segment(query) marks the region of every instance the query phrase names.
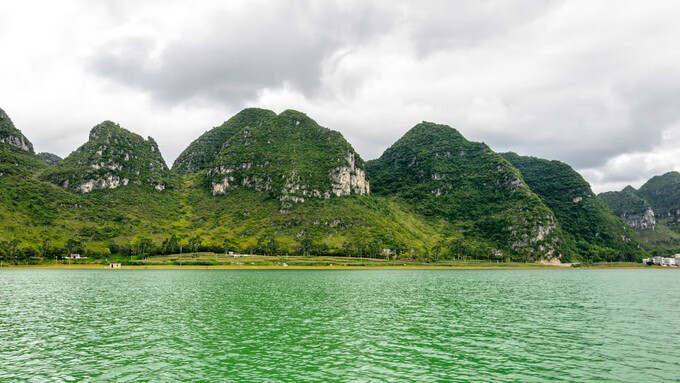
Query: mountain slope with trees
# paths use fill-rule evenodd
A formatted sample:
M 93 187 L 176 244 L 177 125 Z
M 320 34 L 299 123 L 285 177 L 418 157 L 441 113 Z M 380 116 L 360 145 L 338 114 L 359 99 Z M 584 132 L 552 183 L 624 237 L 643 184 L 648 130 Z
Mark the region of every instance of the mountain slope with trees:
M 515 153 L 504 153 L 503 157 L 519 170 L 528 185 L 554 213 L 565 235 L 571 259 L 575 261 L 586 260 L 608 261 L 617 260 L 633 261 L 638 259 L 639 251 L 630 231 L 619 218 L 614 215 L 605 203 L 591 189 L 590 185 L 570 165 L 560 162 L 525 156 L 520 156 Z
M 451 127 L 429 123 L 418 124 L 376 160 L 365 163 L 339 132 L 323 128 L 303 113 L 289 110 L 282 113 L 248 108 L 195 140 L 168 170 L 153 138 L 145 139 L 109 121 L 93 127 L 88 141 L 62 160 L 34 153 L 32 145 L 2 112 L 2 137 L 14 137 L 0 142 L 0 257 L 4 260 L 60 257 L 74 252 L 98 258 L 115 254 L 127 256 L 203 251 L 231 251 L 264 254 L 336 255 L 384 258 L 517 260 L 528 261 L 570 259 L 575 248 L 603 246 L 601 238 L 575 233 L 560 204 L 553 204 L 551 188 L 543 189 L 540 182 L 532 189 L 536 176 L 526 167 L 526 175 L 483 143 L 470 142 Z M 580 257 L 585 260 L 601 259 L 595 252 L 581 252 Z M 578 179 L 586 195 L 590 190 L 582 179 L 566 171 L 571 180 Z
M 414 127 L 383 153 L 379 159 L 369 162 L 369 174 L 373 183 L 373 190 L 376 194 L 386 196 L 398 196 L 425 215 L 443 218 L 464 232 L 465 236 L 491 248 L 492 252 L 528 260 L 559 258 L 562 254 L 562 235 L 552 213 L 525 183 L 519 171 L 485 144 L 468 141 L 457 130 L 445 125 L 423 122 Z

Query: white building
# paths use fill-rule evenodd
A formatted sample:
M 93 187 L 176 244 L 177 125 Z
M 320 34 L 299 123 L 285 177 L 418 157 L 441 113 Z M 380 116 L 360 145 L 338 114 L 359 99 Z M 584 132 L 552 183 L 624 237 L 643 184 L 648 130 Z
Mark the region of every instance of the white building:
M 651 261 L 652 264 L 655 265 L 667 267 L 676 267 L 680 266 L 680 256 L 676 255 L 673 257 L 661 257 L 657 256 L 650 259 L 645 259 L 644 258 L 643 263 L 648 263 Z

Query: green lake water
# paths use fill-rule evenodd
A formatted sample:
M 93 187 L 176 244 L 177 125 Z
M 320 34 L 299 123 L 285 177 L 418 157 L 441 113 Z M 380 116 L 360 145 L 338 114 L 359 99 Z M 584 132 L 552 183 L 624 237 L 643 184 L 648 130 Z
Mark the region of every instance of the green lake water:
M 333 271 L 121 270 L 0 270 L 0 382 L 26 381 L 296 381 L 535 382 L 680 382 L 680 270 L 521 270 L 477 271 L 379 270 Z

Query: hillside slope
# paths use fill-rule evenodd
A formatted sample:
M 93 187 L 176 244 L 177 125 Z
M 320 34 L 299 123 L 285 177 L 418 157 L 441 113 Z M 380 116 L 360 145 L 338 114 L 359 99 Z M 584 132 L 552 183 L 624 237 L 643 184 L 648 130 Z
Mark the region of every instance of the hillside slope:
M 146 140 L 110 121 L 105 121 L 91 129 L 88 141 L 64 159 L 52 166 L 42 174 L 42 178 L 69 190 L 86 193 L 99 189 L 113 189 L 131 184 L 150 186 L 159 191 L 177 184 L 179 180 L 167 167 L 154 140 L 150 137 Z
M 565 163 L 532 157 L 520 156 L 514 153 L 504 153 L 503 157 L 521 172 L 526 183 L 554 213 L 566 237 L 573 260 L 611 261 L 616 260 L 636 260 L 640 253 L 630 231 L 619 218 L 614 215 L 603 201 L 593 193 L 590 186 L 579 173 Z
M 648 202 L 643 198 L 638 195 L 636 190 L 632 186 L 628 186 L 620 191 L 612 191 L 599 194 L 599 197 L 607 204 L 614 214 L 620 217 L 629 227 L 637 229 L 655 229 L 656 225 L 655 213 Z
M 265 121 L 271 120 L 277 116 L 273 111 L 255 108 L 248 108 L 240 112 L 219 126 L 211 129 L 192 142 L 177 158 L 172 166 L 172 170 L 183 175 L 194 173 L 201 170 L 208 170 L 211 166 L 229 138 L 244 129 L 259 127 Z
M 638 189 L 637 194 L 646 200 L 652 208 L 658 219 L 666 219 L 669 225 L 674 225 L 680 222 L 680 172 L 672 171 L 658 176 L 654 176 Z
M 620 191 L 607 192 L 600 195 L 603 199 L 634 231 L 635 237 L 642 247 L 656 255 L 668 256 L 680 252 L 680 208 L 680 173 L 674 172 L 669 172 L 662 175 L 653 177 L 637 190 L 629 186 Z
M 369 162 L 368 168 L 373 184 L 374 193 L 384 196 L 398 196 L 414 206 L 424 214 L 443 218 L 462 230 L 467 237 L 491 244 L 493 252 L 501 252 L 519 259 L 542 259 L 559 258 L 562 254 L 561 232 L 552 213 L 524 182 L 520 173 L 505 160 L 483 143 L 470 142 L 454 129 L 448 126 L 425 122 L 414 127 L 383 153 L 379 159 Z
M 110 122 L 93 127 L 88 141 L 62 161 L 50 166 L 35 154 L 8 144 L 0 143 L 0 229 L 3 238 L 19 240 L 24 253 L 46 256 L 79 252 L 94 256 L 148 252 L 194 251 L 199 250 L 286 253 L 361 255 L 377 257 L 392 256 L 422 257 L 440 242 L 444 222 L 425 218 L 397 201 L 353 192 L 340 198 L 335 194 L 328 198 L 310 198 L 290 204 L 283 210 L 280 195 L 244 185 L 214 196 L 208 181 L 210 166 L 204 166 L 194 174 L 179 176 L 166 168 L 155 144 Z M 323 129 L 298 112 L 286 112 L 282 117 L 258 110 L 248 110 L 244 115 L 268 115 L 273 118 L 266 130 L 248 135 L 250 139 L 273 142 L 265 160 L 274 164 L 266 170 L 272 180 L 298 170 L 304 183 L 322 179 L 332 192 L 332 169 L 327 166 L 347 165 L 351 183 L 352 170 L 344 156 L 354 152 L 339 133 Z M 256 159 L 271 146 L 237 140 L 228 142 L 226 151 L 220 150 L 220 166 L 243 163 L 248 156 Z M 250 119 L 242 128 L 248 129 L 253 123 Z M 290 154 L 284 149 L 290 140 Z M 300 187 L 301 193 L 312 188 Z
M 6 113 L 0 108 L 0 143 L 10 145 L 24 151 L 32 153 L 34 152 L 32 143 L 15 127 L 12 121 Z

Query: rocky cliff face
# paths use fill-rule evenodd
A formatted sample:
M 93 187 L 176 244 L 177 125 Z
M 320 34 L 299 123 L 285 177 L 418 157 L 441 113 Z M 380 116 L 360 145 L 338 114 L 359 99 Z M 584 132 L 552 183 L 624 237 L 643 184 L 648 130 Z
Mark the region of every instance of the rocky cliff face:
M 622 220 L 626 223 L 626 225 L 632 228 L 641 229 L 649 229 L 654 230 L 656 227 L 656 221 L 654 213 L 651 208 L 647 208 L 642 214 L 634 213 L 623 213 L 621 216 Z
M 0 143 L 4 143 L 28 152 L 33 153 L 33 144 L 22 134 L 20 130 L 16 129 L 13 123 L 6 113 L 0 108 Z
M 172 183 L 173 177 L 166 165 L 158 149 L 156 142 L 151 138 L 145 139 L 122 128 L 113 122 L 105 121 L 91 130 L 88 142 L 75 151 L 65 159 L 46 171 L 42 177 L 69 190 L 85 193 L 103 189 L 112 189 L 133 184 L 150 186 L 158 191 L 162 191 Z
M 659 176 L 653 177 L 649 180 L 637 190 L 636 194 L 645 200 L 653 210 L 657 219 L 662 219 L 669 225 L 677 225 L 680 221 L 680 172 L 672 171 Z
M 417 125 L 383 153 L 379 159 L 369 162 L 368 167 L 374 193 L 387 196 L 399 196 L 409 201 L 425 214 L 439 216 L 464 228 L 468 236 L 477 236 L 493 243 L 497 251 L 517 254 L 526 259 L 542 259 L 559 258 L 561 234 L 552 213 L 525 183 L 519 171 L 483 143 L 470 142 L 454 129 L 444 125 L 423 122 Z
M 175 163 L 174 168 L 181 173 L 202 172 L 206 175 L 210 192 L 214 195 L 223 195 L 240 188 L 244 188 L 268 193 L 282 202 L 282 211 L 293 203 L 302 203 L 311 198 L 327 199 L 333 196 L 361 195 L 370 194 L 370 188 L 362 160 L 340 133 L 322 127 L 303 113 L 289 110 L 277 115 L 273 111 L 258 109 L 246 109 L 222 125 L 206 133 L 189 146 Z
M 639 195 L 637 190 L 630 186 L 628 186 L 620 191 L 606 192 L 598 195 L 604 200 L 611 210 L 625 222 L 628 227 L 644 230 L 652 230 L 656 228 L 656 219 L 655 212 L 647 201 Z
M 577 172 L 567 164 L 560 162 L 525 156 L 520 156 L 514 153 L 504 153 L 503 157 L 521 172 L 524 179 L 527 184 L 553 212 L 565 236 L 567 250 L 573 255 L 574 260 L 587 259 L 594 250 L 590 245 L 597 245 L 601 248 L 605 248 L 622 256 L 632 256 L 637 252 L 635 243 L 631 241 L 632 233 L 624 227 L 619 219 L 609 210 L 604 201 L 594 194 L 588 182 Z

